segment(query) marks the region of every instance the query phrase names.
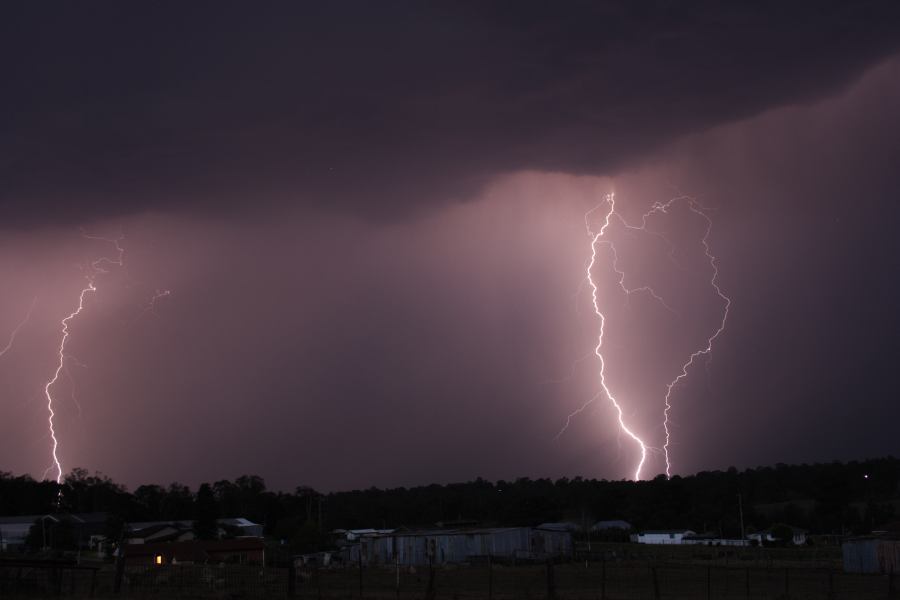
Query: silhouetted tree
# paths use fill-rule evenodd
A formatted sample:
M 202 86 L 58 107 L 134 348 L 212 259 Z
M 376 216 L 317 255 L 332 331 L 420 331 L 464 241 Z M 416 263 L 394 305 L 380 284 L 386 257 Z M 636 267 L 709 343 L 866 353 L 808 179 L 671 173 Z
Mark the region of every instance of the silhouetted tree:
M 218 536 L 218 527 L 217 523 L 218 513 L 218 506 L 214 495 L 212 489 L 209 484 L 204 483 L 200 486 L 195 500 L 193 530 L 197 539 L 205 540 L 216 539 Z

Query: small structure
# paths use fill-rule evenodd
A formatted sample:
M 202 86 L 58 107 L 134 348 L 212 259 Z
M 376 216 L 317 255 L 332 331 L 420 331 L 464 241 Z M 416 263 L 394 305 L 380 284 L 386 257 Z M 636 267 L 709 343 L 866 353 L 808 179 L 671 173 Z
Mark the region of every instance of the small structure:
M 394 532 L 363 534 L 358 539 L 358 543 L 343 547 L 343 562 L 354 564 L 360 562 L 369 565 L 387 565 L 418 566 L 432 564 L 446 564 L 485 560 L 489 557 L 502 560 L 544 560 L 551 557 L 566 556 L 573 554 L 571 531 L 523 527 L 446 530 L 398 531 Z
M 26 515 L 24 516 L 12 516 L 0 517 L 0 552 L 20 551 L 24 548 L 26 538 L 32 525 L 45 515 Z
M 619 529 L 626 531 L 633 529 L 632 525 L 626 521 L 622 520 L 605 520 L 596 522 L 591 528 L 592 531 L 599 532 Z
M 193 530 L 193 520 L 174 520 L 168 521 L 129 522 L 126 538 L 130 544 L 151 543 L 179 541 L 189 541 L 194 539 Z M 218 529 L 217 534 L 219 538 L 263 537 L 263 526 L 241 517 L 217 519 Z
M 242 517 L 237 517 L 233 518 L 223 518 L 216 520 L 220 527 L 227 533 L 234 533 L 234 537 L 263 537 L 264 533 L 264 526 Z
M 128 532 L 125 536 L 127 544 L 149 544 L 166 542 L 185 541 L 189 541 L 194 539 L 194 534 L 191 527 L 178 523 L 159 523 Z
M 845 541 L 842 545 L 843 565 L 844 572 L 851 573 L 878 573 L 883 574 L 900 573 L 900 536 L 894 535 L 889 535 L 884 537 L 872 536 L 856 538 Z
M 682 538 L 682 545 L 689 545 L 722 546 L 733 546 L 742 547 L 750 545 L 750 540 L 746 539 L 723 538 L 710 534 L 699 534 L 697 535 L 687 535 Z
M 673 530 L 651 530 L 638 533 L 632 536 L 632 541 L 642 544 L 683 544 L 683 539 L 687 536 L 696 536 L 696 532 L 688 529 L 677 529 Z
M 582 526 L 573 522 L 550 522 L 546 523 L 542 523 L 535 528 L 550 531 L 566 531 L 574 533 L 584 530 Z
M 748 534 L 746 539 L 755 541 L 761 545 L 768 543 L 772 543 L 781 541 L 798 546 L 807 544 L 807 531 L 803 529 L 791 526 L 785 526 L 792 531 L 790 540 L 783 540 L 774 534 L 778 527 L 772 527 L 762 531 Z
M 108 519 L 107 513 L 101 512 L 92 513 L 59 513 L 4 517 L 0 517 L 0 550 L 5 551 L 22 550 L 31 527 L 36 524 L 43 526 L 43 531 L 47 531 L 45 544 L 49 546 L 54 528 L 63 524 L 70 529 L 76 545 L 80 549 L 86 549 L 90 547 L 92 540 L 103 533 Z
M 265 546 L 262 539 L 254 537 L 239 538 L 218 540 L 199 540 L 175 542 L 132 544 L 124 545 L 124 558 L 127 565 L 151 565 L 160 566 L 172 564 L 217 564 L 221 563 L 244 564 L 265 564 Z

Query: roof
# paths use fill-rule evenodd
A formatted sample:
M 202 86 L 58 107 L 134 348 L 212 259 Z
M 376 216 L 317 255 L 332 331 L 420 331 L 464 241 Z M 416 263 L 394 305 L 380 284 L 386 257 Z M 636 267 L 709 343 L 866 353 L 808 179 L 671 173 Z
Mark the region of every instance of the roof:
M 696 533 L 692 530 L 686 529 L 671 529 L 669 530 L 649 530 L 640 532 L 639 535 L 666 535 L 675 534 L 692 535 Z
M 473 535 L 496 534 L 512 532 L 532 529 L 527 527 L 497 527 L 495 528 L 446 529 L 417 530 L 411 531 L 396 531 L 392 532 L 386 529 L 384 535 L 389 535 L 395 537 L 447 536 L 458 535 Z
M 622 520 L 607 520 L 603 521 L 598 521 L 593 525 L 593 529 L 597 530 L 602 529 L 631 529 L 632 525 L 626 521 Z
M 569 522 L 562 522 L 558 523 L 544 523 L 537 526 L 536 529 L 551 531 L 567 532 L 568 531 L 576 531 L 580 529 L 580 528 L 577 524 Z
M 186 519 L 180 520 L 151 521 L 141 522 L 129 522 L 127 525 L 135 531 L 159 525 L 193 527 L 193 520 Z M 231 518 L 223 518 L 217 519 L 217 524 L 224 525 L 230 525 L 240 527 L 245 527 L 258 526 L 260 525 L 242 517 L 233 517 Z
M 88 524 L 104 524 L 108 519 L 108 513 L 102 512 L 93 512 L 91 513 L 50 513 L 30 515 L 8 516 L 0 517 L 0 525 L 5 524 L 12 524 L 33 523 L 37 520 L 42 519 L 51 519 L 55 521 L 68 520 Z
M 32 524 L 45 515 L 23 515 L 21 516 L 8 516 L 0 517 L 0 526 L 4 525 L 27 524 Z
M 242 517 L 236 517 L 234 518 L 222 518 L 217 520 L 218 524 L 229 525 L 239 527 L 255 527 L 260 525 Z
M 134 530 L 125 537 L 134 538 L 138 538 L 150 536 L 166 529 L 181 529 L 180 525 L 164 523 L 152 525 L 140 529 Z
M 794 535 L 807 533 L 807 530 L 797 527 L 789 525 L 785 525 L 790 529 L 791 529 Z M 763 530 L 758 532 L 751 533 L 750 535 L 763 534 L 771 534 L 775 529 L 780 527 L 776 525 Z

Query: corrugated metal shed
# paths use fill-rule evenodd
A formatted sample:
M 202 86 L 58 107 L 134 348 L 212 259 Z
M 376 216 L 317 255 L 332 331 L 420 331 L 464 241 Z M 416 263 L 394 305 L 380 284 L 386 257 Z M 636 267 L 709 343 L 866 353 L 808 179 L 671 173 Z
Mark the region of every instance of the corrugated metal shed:
M 365 536 L 360 539 L 360 544 L 350 548 L 348 559 L 352 563 L 360 560 L 360 551 L 363 563 L 372 565 L 383 564 L 418 565 L 456 563 L 465 562 L 473 558 L 490 556 L 507 559 L 533 559 L 572 554 L 571 532 L 547 531 L 525 527 L 506 528 L 490 528 L 455 530 L 428 530 Z
M 860 538 L 847 541 L 842 544 L 843 568 L 845 572 L 854 573 L 900 573 L 900 540 L 871 538 Z

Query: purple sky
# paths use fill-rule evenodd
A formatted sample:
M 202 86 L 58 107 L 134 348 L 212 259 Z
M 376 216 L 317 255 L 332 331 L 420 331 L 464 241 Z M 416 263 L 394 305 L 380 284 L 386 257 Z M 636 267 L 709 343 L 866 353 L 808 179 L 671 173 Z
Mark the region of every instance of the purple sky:
M 583 278 L 591 250 L 583 216 L 615 190 L 618 212 L 635 224 L 653 203 L 689 193 L 711 209 L 710 245 L 719 262 L 719 284 L 733 302 L 726 331 L 673 394 L 671 456 L 675 473 L 770 463 L 860 458 L 896 452 L 898 330 L 900 190 L 900 12 L 893 3 L 760 5 L 561 4 L 552 10 L 530 3 L 371 4 L 348 2 L 322 8 L 157 4 L 36 5 L 2 9 L 0 42 L 9 91 L 0 98 L 0 350 L 35 298 L 34 311 L 0 362 L 0 469 L 40 477 L 51 461 L 43 386 L 55 370 L 61 319 L 76 307 L 88 263 L 112 249 L 80 232 L 124 237 L 125 267 L 102 275 L 71 330 L 64 374 L 53 390 L 62 466 L 95 468 L 126 484 L 211 481 L 255 472 L 279 490 L 303 484 L 324 490 L 526 476 L 629 478 L 638 457 L 637 445 L 619 433 L 612 405 L 601 396 L 556 437 L 569 415 L 599 391 L 599 364 L 592 356 L 599 328 Z M 661 239 L 613 231 L 629 287 L 652 284 L 678 312 L 674 316 L 643 296 L 622 297 L 606 260 L 594 272 L 606 318 L 607 383 L 622 403 L 627 421 L 654 448 L 664 443 L 661 415 L 665 385 L 715 328 L 722 311 L 699 240 L 703 224 L 675 209 L 653 224 L 677 246 L 674 265 Z M 663 471 L 662 456 L 652 451 L 645 476 Z M 150 311 L 147 302 L 160 289 L 172 290 Z

